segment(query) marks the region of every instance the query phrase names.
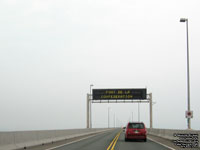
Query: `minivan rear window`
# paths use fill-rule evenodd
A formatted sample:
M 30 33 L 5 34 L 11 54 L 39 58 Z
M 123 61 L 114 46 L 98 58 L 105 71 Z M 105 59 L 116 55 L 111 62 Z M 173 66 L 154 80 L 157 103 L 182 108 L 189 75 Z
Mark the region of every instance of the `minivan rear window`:
M 142 123 L 129 123 L 128 129 L 129 128 L 135 128 L 140 129 L 144 129 L 144 124 Z

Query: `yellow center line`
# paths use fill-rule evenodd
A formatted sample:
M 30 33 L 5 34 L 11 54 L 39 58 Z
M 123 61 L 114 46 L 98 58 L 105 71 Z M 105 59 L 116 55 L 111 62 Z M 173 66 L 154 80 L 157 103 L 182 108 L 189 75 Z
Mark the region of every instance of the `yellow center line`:
M 106 149 L 109 150 L 112 145 L 117 137 L 118 135 L 118 133 L 110 144 L 108 148 Z
M 111 150 L 114 150 L 116 144 L 121 133 L 121 130 L 120 132 L 112 147 Z
M 109 149 L 111 150 L 114 150 L 114 147 L 116 145 L 116 143 L 122 131 L 119 132 L 115 137 L 112 142 L 110 143 L 109 147 L 106 149 L 109 150 Z M 112 146 L 112 148 L 111 147 Z M 111 148 L 111 149 L 110 148 Z

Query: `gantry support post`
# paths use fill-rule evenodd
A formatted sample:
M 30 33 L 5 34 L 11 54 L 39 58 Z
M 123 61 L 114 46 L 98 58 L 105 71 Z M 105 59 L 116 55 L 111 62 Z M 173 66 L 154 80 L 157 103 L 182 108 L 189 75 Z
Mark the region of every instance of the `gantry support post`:
M 152 93 L 149 94 L 149 99 L 150 113 L 150 128 L 153 128 L 153 115 L 152 104 L 153 106 L 152 99 Z

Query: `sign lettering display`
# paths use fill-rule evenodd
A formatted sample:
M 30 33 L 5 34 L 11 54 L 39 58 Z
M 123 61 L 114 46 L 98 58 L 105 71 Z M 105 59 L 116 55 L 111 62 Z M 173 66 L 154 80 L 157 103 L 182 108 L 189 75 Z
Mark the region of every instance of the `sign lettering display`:
M 146 99 L 146 94 L 147 96 L 146 89 L 93 89 L 92 93 L 93 99 L 94 100 L 116 100 L 135 99 L 139 100 Z

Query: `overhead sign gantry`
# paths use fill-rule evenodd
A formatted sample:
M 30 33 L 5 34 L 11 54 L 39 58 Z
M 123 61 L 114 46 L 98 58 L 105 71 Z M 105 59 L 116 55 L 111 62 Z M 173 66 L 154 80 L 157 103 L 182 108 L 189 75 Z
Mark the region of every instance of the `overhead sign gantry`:
M 94 103 L 149 103 L 150 105 L 150 128 L 152 128 L 152 93 L 147 94 L 147 89 L 145 88 L 132 88 L 130 89 L 94 89 L 92 90 L 92 94 L 87 94 L 87 128 L 91 128 L 92 124 L 91 119 L 91 104 Z

